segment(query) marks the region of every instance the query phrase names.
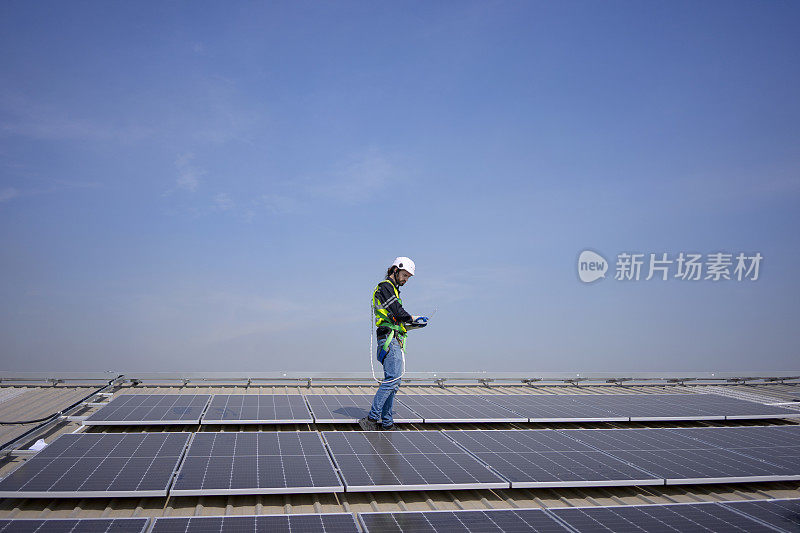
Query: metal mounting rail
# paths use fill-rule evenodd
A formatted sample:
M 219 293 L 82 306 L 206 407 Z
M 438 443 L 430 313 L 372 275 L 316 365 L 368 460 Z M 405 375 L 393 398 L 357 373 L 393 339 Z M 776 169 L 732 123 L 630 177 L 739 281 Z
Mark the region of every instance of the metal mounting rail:
M 762 382 L 767 383 L 800 382 L 800 371 L 748 371 L 744 372 L 594 372 L 581 373 L 569 372 L 544 372 L 540 373 L 522 372 L 509 373 L 497 372 L 406 372 L 403 382 L 441 386 L 445 381 L 450 385 L 462 384 L 529 385 L 561 385 L 568 384 L 579 385 L 635 384 L 673 384 L 684 385 L 688 382 L 699 384 L 742 384 Z M 143 372 L 111 373 L 76 373 L 30 372 L 24 373 L 0 372 L 0 383 L 17 384 L 22 382 L 55 386 L 69 386 L 71 382 L 102 381 L 107 382 L 115 376 L 120 376 L 119 381 L 135 386 L 140 385 L 177 384 L 184 386 L 193 385 L 209 385 L 213 383 L 250 385 L 289 384 L 309 387 L 313 384 L 344 384 L 373 383 L 371 374 L 363 372 L 296 372 L 286 371 L 257 373 L 239 372 Z

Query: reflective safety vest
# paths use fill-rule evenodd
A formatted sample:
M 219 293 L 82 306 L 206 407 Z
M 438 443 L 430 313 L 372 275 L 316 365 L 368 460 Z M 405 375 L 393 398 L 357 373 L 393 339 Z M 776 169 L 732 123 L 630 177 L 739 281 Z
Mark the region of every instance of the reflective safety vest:
M 399 342 L 402 349 L 405 349 L 405 344 L 407 331 L 405 327 L 402 323 L 398 323 L 393 316 L 389 313 L 388 308 L 395 301 L 402 303 L 397 287 L 390 280 L 386 279 L 378 283 L 373 292 L 372 301 L 376 327 L 385 327 L 391 330 L 383 346 L 383 351 L 387 353 L 392 339 L 397 336 Z M 395 295 L 383 303 L 378 301 L 376 294 L 380 287 L 381 283 L 389 283 Z

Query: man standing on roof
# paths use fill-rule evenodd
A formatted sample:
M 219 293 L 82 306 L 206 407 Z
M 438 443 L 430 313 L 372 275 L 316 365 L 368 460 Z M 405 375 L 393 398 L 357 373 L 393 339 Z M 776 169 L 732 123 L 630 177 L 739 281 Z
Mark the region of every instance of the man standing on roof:
M 397 257 L 387 271 L 386 278 L 379 283 L 373 292 L 372 302 L 378 339 L 377 358 L 384 368 L 384 379 L 380 383 L 368 415 L 358 421 L 362 430 L 395 430 L 392 416 L 394 396 L 400 386 L 400 379 L 404 371 L 404 353 L 407 330 L 425 327 L 428 317 L 409 315 L 402 306 L 399 288 L 404 285 L 415 272 L 415 263 L 407 257 Z

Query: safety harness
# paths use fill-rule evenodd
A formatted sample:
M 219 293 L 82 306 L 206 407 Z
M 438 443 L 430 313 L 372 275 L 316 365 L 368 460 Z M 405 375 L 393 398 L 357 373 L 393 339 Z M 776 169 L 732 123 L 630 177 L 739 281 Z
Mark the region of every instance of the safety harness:
M 401 349 L 405 351 L 407 336 L 407 329 L 402 323 L 398 323 L 394 317 L 387 311 L 389 306 L 396 301 L 403 305 L 397 287 L 389 279 L 385 279 L 378 283 L 373 292 L 372 301 L 372 306 L 375 319 L 375 327 L 387 327 L 390 331 L 383 345 L 379 358 L 379 362 L 383 363 L 383 360 L 388 352 L 390 344 L 393 338 L 397 337 Z M 395 294 L 382 304 L 378 300 L 376 295 L 382 283 L 389 283 Z

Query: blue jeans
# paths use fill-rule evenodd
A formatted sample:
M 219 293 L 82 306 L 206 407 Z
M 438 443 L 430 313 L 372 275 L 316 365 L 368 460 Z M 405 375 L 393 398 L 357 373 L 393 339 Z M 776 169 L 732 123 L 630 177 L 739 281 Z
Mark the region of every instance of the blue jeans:
M 394 379 L 399 377 L 402 371 L 402 354 L 400 345 L 397 339 L 393 338 L 389 346 L 389 351 L 386 355 L 382 363 L 384 368 L 384 381 L 379 386 L 374 398 L 368 417 L 373 420 L 380 421 L 383 427 L 389 427 L 393 425 L 393 420 L 392 416 L 394 396 L 398 389 L 400 384 L 400 379 Z M 381 353 L 385 339 L 379 339 L 377 351 L 378 357 Z

